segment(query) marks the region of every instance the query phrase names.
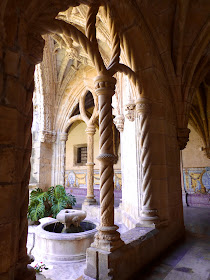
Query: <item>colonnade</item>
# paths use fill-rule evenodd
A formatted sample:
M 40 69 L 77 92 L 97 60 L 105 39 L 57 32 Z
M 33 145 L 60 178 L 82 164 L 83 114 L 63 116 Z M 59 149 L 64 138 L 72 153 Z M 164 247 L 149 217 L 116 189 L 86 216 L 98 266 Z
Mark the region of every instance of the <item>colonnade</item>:
M 72 117 L 66 121 L 64 128 L 64 132 L 57 133 L 57 138 L 56 142 L 54 146 L 54 152 L 53 157 L 54 161 L 54 165 L 53 167 L 54 171 L 52 175 L 52 180 L 54 185 L 60 184 L 65 186 L 65 179 L 66 157 L 66 143 L 68 139 L 68 130 L 71 124 L 77 121 L 84 121 L 87 126 L 85 131 L 87 139 L 87 164 L 86 162 L 87 170 L 87 194 L 86 198 L 84 202 L 85 205 L 91 205 L 96 204 L 96 200 L 94 196 L 94 164 L 95 166 L 94 159 L 94 136 L 96 131 L 95 124 L 96 120 L 98 116 L 98 107 L 97 109 L 98 104 L 97 99 L 94 95 L 95 106 L 91 118 L 88 118 L 85 111 L 85 97 L 88 91 L 85 91 L 81 96 L 79 102 L 80 110 L 80 114 Z

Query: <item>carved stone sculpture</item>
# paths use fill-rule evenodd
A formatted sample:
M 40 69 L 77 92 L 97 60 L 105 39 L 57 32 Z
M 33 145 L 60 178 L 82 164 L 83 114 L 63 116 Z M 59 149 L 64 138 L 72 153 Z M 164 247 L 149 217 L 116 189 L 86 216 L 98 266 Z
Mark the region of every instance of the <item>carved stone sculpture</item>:
M 128 120 L 132 122 L 134 121 L 135 117 L 135 108 L 136 106 L 134 101 L 133 100 L 129 100 L 129 102 L 125 105 L 125 109 L 126 113 L 125 115 Z
M 56 132 L 50 131 L 42 131 L 40 135 L 40 140 L 41 142 L 54 143 L 56 139 Z
M 57 215 L 56 218 L 59 222 L 64 224 L 64 228 L 63 228 L 62 232 L 68 233 L 72 233 L 71 228 L 72 227 L 78 228 L 80 226 L 80 222 L 86 218 L 86 212 L 81 210 L 66 209 L 62 209 Z
M 124 115 L 117 115 L 114 119 L 113 121 L 117 129 L 121 132 L 123 132 L 124 128 L 124 119 L 125 121 Z
M 181 151 L 182 150 L 186 147 L 188 140 L 189 142 L 189 137 L 190 129 L 186 128 L 178 128 L 177 131 L 177 135 L 178 143 Z

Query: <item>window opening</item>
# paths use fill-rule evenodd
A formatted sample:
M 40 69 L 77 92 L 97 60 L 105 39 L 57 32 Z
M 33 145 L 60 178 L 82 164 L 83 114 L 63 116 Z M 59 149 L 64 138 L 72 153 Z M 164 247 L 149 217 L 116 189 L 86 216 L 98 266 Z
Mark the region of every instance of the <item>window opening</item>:
M 83 164 L 87 163 L 87 147 L 85 146 L 81 147 L 78 147 L 77 150 L 77 163 L 79 163 Z

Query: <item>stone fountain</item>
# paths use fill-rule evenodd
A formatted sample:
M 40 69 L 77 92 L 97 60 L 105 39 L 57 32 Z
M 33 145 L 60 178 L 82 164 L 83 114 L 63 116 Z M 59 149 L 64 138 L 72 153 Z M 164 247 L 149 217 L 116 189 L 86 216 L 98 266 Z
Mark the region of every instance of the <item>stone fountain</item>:
M 90 245 L 93 241 L 95 233 L 97 232 L 95 224 L 89 221 L 85 220 L 86 216 L 86 212 L 81 210 L 65 209 L 60 211 L 56 217 L 56 219 L 52 218 L 45 218 L 40 220 L 41 224 L 37 227 L 35 235 L 35 246 L 33 254 L 37 260 L 43 260 L 47 262 L 68 262 L 84 260 L 86 257 L 86 250 Z
M 63 209 L 65 210 L 62 210 L 57 214 L 56 218 L 60 223 L 64 224 L 64 229 L 63 227 L 62 233 L 75 233 L 82 232 L 84 231 L 82 227 L 80 225 L 81 221 L 85 219 L 86 217 L 86 211 L 67 209 Z

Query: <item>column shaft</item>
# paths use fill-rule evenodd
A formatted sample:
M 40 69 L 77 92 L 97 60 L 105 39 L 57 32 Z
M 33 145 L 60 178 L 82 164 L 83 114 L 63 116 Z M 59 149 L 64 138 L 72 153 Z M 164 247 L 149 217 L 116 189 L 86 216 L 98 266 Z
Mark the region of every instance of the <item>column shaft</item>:
M 141 193 L 142 191 L 141 198 L 142 207 L 141 214 L 141 222 L 146 225 L 151 225 L 156 224 L 159 220 L 157 214 L 157 210 L 154 206 L 154 198 L 152 182 L 152 164 L 151 160 L 152 154 L 151 156 L 150 133 L 150 117 L 151 105 L 146 98 L 142 98 L 137 100 L 136 109 L 138 114 L 140 114 L 140 153 L 141 175 Z
M 118 227 L 114 225 L 114 198 L 113 165 L 115 158 L 113 151 L 112 111 L 111 103 L 114 92 L 115 87 L 116 79 L 108 76 L 98 76 L 95 81 L 96 88 L 96 92 L 99 98 L 99 130 L 100 140 L 99 144 L 100 148 L 100 154 L 98 158 L 100 161 L 100 196 L 101 218 L 101 222 L 99 230 L 92 245 L 94 247 L 102 249 L 108 251 L 113 251 L 119 247 L 123 245 L 120 235 L 117 231 Z
M 89 205 L 96 204 L 96 201 L 94 197 L 94 135 L 96 130 L 95 129 L 94 125 L 89 125 L 86 130 L 87 136 L 87 165 L 86 163 L 87 169 L 87 195 L 85 201 L 84 200 L 84 205 Z
M 65 186 L 65 172 L 66 154 L 66 142 L 68 138 L 68 134 L 66 133 L 60 133 L 59 136 L 59 156 L 58 154 L 59 161 L 58 165 L 59 171 L 58 181 L 57 184 L 59 184 L 63 186 Z

